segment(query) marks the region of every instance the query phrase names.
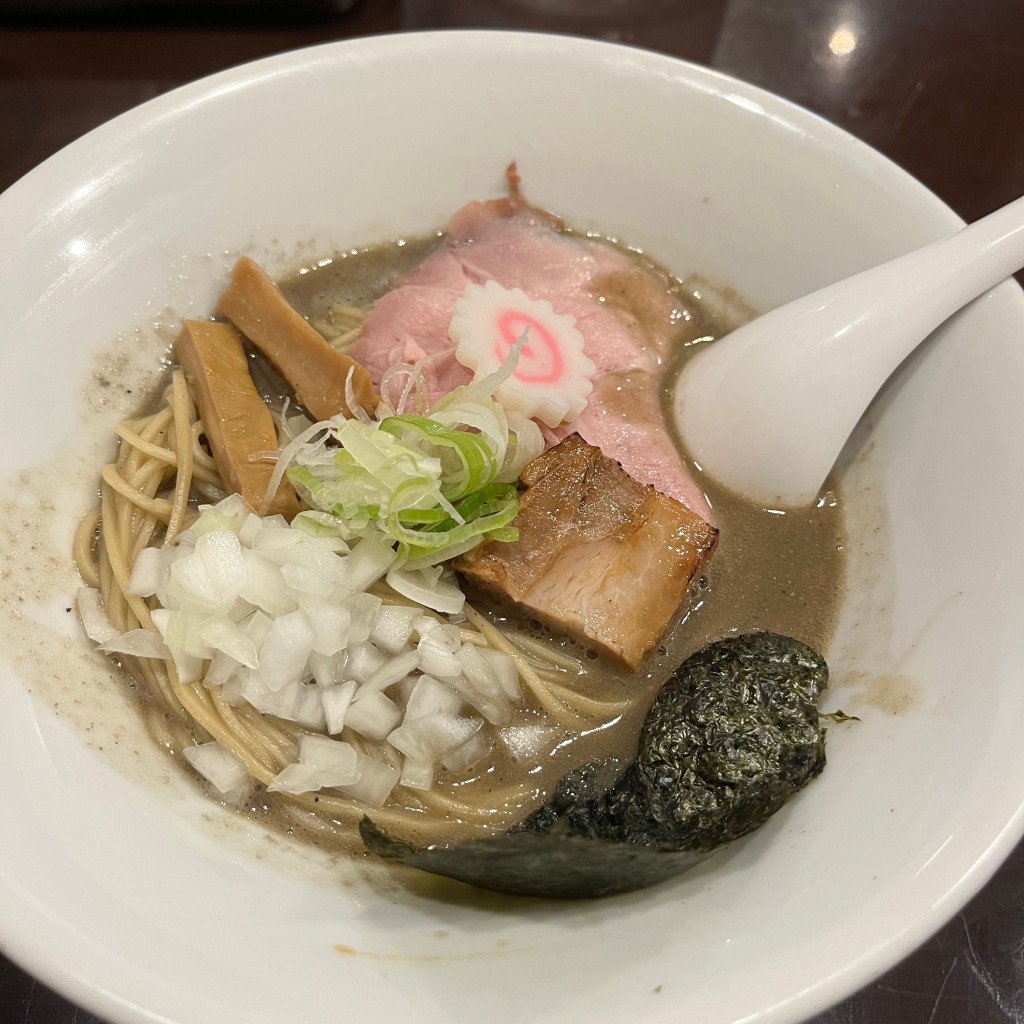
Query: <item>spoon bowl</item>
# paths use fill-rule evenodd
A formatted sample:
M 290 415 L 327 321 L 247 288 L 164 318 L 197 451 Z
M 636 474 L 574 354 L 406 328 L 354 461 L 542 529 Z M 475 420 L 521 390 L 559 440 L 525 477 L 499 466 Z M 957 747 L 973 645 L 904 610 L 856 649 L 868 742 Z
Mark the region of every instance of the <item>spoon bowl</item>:
M 675 397 L 677 422 L 682 436 L 701 469 L 732 490 L 761 503 L 794 507 L 812 504 L 866 407 L 899 364 L 948 317 L 1024 265 L 1024 196 L 953 235 L 804 296 L 751 321 L 699 353 L 680 374 Z

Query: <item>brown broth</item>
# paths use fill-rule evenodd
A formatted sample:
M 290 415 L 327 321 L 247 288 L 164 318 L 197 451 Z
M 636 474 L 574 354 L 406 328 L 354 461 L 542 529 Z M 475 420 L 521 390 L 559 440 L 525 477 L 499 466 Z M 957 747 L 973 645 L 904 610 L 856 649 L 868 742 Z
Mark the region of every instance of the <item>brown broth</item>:
M 565 680 L 589 696 L 605 700 L 631 699 L 630 709 L 612 720 L 588 722 L 583 732 L 575 735 L 554 726 L 541 760 L 518 764 L 510 755 L 494 756 L 483 773 L 466 778 L 438 778 L 466 800 L 484 805 L 506 787 L 527 775 L 532 793 L 527 804 L 537 804 L 569 767 L 597 757 L 632 758 L 644 717 L 659 687 L 685 658 L 709 642 L 730 634 L 767 629 L 796 637 L 822 652 L 827 650 L 836 622 L 844 586 L 844 529 L 841 503 L 835 489 L 828 491 L 816 507 L 802 511 L 764 509 L 722 489 L 693 466 L 678 435 L 669 428 L 686 461 L 700 479 L 714 510 L 720 532 L 718 548 L 675 625 L 637 673 L 619 671 L 575 642 L 551 635 L 537 623 L 515 622 L 492 609 L 487 613 L 504 628 L 522 631 L 554 649 L 577 657 L 584 667 L 583 675 Z M 281 284 L 286 296 L 311 322 L 330 325 L 336 305 L 369 305 L 438 245 L 438 236 L 347 253 L 299 273 Z M 704 283 L 678 281 L 644 255 L 632 252 L 638 265 L 660 277 L 676 298 L 670 346 L 673 355 L 665 364 L 662 383 L 662 416 L 671 425 L 671 388 L 678 372 L 699 347 L 724 334 L 751 315 L 749 309 L 733 299 L 722 309 L 702 298 Z M 538 723 L 537 711 L 521 707 L 513 724 Z M 507 813 L 496 817 L 495 827 L 507 827 L 511 820 Z M 527 805 L 512 809 L 511 821 L 522 816 Z M 622 301 L 618 291 L 608 301 Z

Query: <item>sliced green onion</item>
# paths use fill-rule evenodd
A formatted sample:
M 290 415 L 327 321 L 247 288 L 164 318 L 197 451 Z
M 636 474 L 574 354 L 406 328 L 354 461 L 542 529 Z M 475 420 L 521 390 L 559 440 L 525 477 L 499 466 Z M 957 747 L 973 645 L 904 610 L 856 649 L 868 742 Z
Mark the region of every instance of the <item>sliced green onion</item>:
M 379 429 L 399 439 L 405 444 L 437 457 L 442 465 L 441 493 L 450 501 L 454 501 L 489 483 L 499 469 L 494 454 L 484 437 L 480 434 L 449 428 L 432 419 L 413 414 L 385 418 L 380 424 Z
M 459 502 L 458 510 L 468 520 L 460 526 L 452 521 L 448 529 L 443 529 L 444 524 L 437 524 L 419 533 L 415 540 L 401 542 L 399 550 L 400 562 L 405 568 L 416 569 L 452 558 L 474 547 L 485 536 L 490 536 L 493 531 L 508 527 L 518 511 L 518 500 L 515 487 L 511 485 L 490 485 L 484 493 L 478 492 Z M 518 539 L 518 531 L 514 531 L 516 536 L 508 539 Z
M 397 548 L 397 564 L 420 568 L 438 564 L 470 549 L 487 537 L 513 541 L 519 534 L 510 524 L 519 510 L 515 483 L 524 464 L 543 450 L 543 439 L 536 424 L 518 415 L 510 415 L 492 398 L 492 392 L 514 368 L 523 340 L 515 344 L 504 367 L 490 377 L 454 391 L 440 400 L 427 415 L 401 412 L 383 417 L 379 422 L 336 418 L 306 432 L 307 444 L 289 445 L 286 475 L 312 510 L 301 514 L 297 525 L 306 533 L 323 536 L 333 530 L 345 541 L 374 537 Z

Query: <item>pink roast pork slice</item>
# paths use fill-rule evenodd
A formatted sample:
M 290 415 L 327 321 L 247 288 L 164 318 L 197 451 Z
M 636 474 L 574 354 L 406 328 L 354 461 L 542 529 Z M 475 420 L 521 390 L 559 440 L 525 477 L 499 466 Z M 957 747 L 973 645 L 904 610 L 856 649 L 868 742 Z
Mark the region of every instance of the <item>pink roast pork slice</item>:
M 598 368 L 588 405 L 575 422 L 553 430 L 543 428 L 549 448 L 573 430 L 622 465 L 634 479 L 680 501 L 710 523 L 712 514 L 702 491 L 686 469 L 666 429 L 659 401 L 659 374 L 671 346 L 678 309 L 665 285 L 627 255 L 603 241 L 577 236 L 558 229 L 551 217 L 513 198 L 471 203 L 453 215 L 444 243 L 376 303 L 349 354 L 368 368 L 377 385 L 390 365 L 427 360 L 423 377 L 433 398 L 473 379 L 470 371 L 457 362 L 448 332 L 454 305 L 468 284 L 494 280 L 507 289 L 520 288 L 531 298 L 549 300 L 556 312 L 573 316 L 584 339 L 584 351 Z

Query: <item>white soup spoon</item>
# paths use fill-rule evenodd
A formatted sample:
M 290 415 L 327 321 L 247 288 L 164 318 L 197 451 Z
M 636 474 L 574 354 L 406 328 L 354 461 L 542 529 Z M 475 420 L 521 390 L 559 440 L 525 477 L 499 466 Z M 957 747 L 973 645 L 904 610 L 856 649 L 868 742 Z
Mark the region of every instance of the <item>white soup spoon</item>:
M 732 490 L 761 503 L 784 506 L 804 506 L 813 502 L 856 424 L 879 389 L 898 366 L 928 335 L 959 309 L 1024 266 L 1024 196 L 953 235 L 800 298 L 759 317 L 705 348 L 688 363 L 677 382 L 675 409 L 682 438 L 702 470 Z

